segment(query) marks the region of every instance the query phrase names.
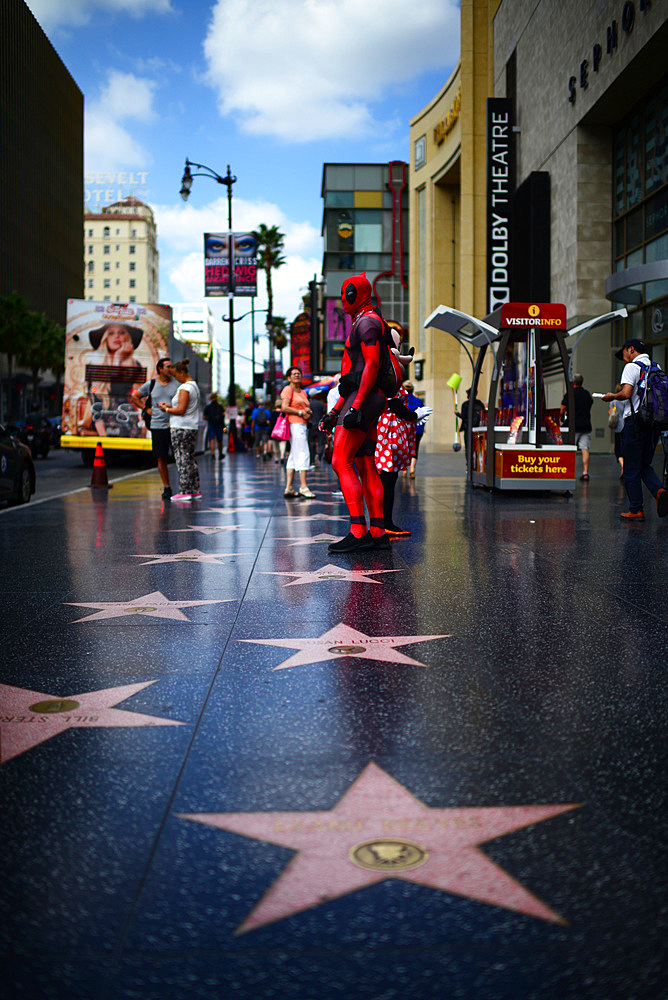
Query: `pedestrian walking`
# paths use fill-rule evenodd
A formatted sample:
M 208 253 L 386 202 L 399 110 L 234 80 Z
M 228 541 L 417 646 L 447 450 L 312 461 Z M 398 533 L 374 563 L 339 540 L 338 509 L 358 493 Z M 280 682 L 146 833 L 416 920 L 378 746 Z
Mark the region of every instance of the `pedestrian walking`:
M 291 366 L 286 373 L 288 383 L 281 392 L 282 412 L 287 415 L 290 428 L 290 452 L 286 466 L 286 485 L 284 493 L 285 498 L 294 498 L 298 496 L 309 499 L 315 498 L 315 494 L 308 488 L 306 474 L 311 464 L 308 443 L 308 423 L 311 413 L 307 395 L 302 386 L 302 371 L 296 366 Z M 298 492 L 294 490 L 293 485 L 295 471 L 299 473 L 300 487 Z
M 460 426 L 459 430 L 464 440 L 465 455 L 467 468 L 469 463 L 468 448 L 468 435 L 467 431 L 469 418 L 471 388 L 467 388 L 466 393 L 467 398 L 462 404 L 460 412 L 455 411 L 455 416 L 459 418 L 460 422 Z M 478 398 L 474 401 L 473 418 L 473 427 L 479 426 L 482 422 L 485 408 L 482 402 Z
M 142 411 L 143 419 L 151 434 L 151 446 L 163 487 L 162 499 L 168 500 L 172 497 L 168 469 L 168 461 L 171 442 L 169 417 L 160 407 L 161 402 L 169 404 L 180 385 L 172 374 L 172 364 L 169 356 L 158 360 L 156 367 L 156 377 L 143 384 L 131 397 L 132 402 Z
M 208 397 L 209 401 L 203 411 L 203 415 L 208 424 L 207 435 L 211 456 L 215 459 L 216 442 L 218 446 L 218 457 L 221 462 L 224 458 L 223 444 L 225 411 L 218 399 L 217 393 L 213 392 Z
M 589 466 L 592 427 L 590 413 L 593 402 L 592 396 L 583 386 L 583 375 L 574 373 L 573 380 L 574 410 L 575 408 L 574 421 L 575 445 L 582 455 L 583 471 L 579 480 L 588 481 L 590 477 L 588 472 Z M 560 417 L 562 420 L 567 411 L 567 393 L 562 400 L 560 410 Z
M 624 426 L 621 432 L 621 439 L 623 463 L 623 480 L 630 507 L 619 515 L 624 519 L 640 521 L 644 520 L 642 483 L 656 499 L 658 516 L 663 517 L 668 514 L 668 491 L 663 486 L 652 465 L 660 432 L 652 427 L 643 426 L 637 416 L 640 403 L 639 388 L 652 364 L 643 341 L 633 338 L 625 342 L 614 356 L 626 363 L 620 379 L 622 389 L 615 393 L 608 393 L 603 396 L 604 401 L 624 400 Z
M 201 498 L 199 473 L 195 457 L 195 449 L 199 420 L 200 393 L 197 384 L 188 371 L 189 358 L 172 365 L 174 377 L 179 384 L 178 392 L 172 397 L 171 406 L 160 402 L 160 409 L 169 414 L 171 441 L 179 476 L 179 493 L 172 495 L 172 501 L 183 501 Z
M 326 433 L 319 429 L 319 423 L 327 411 L 325 400 L 325 392 L 308 393 L 311 412 L 308 428 L 308 438 L 311 466 L 321 465 L 327 441 Z
M 269 457 L 269 436 L 271 413 L 263 404 L 259 403 L 253 408 L 251 416 L 251 434 L 254 445 L 256 458 L 262 457 L 263 461 Z
M 416 424 L 415 453 L 411 459 L 408 471 L 410 479 L 415 479 L 416 465 L 419 454 L 420 443 L 425 429 L 425 423 L 423 419 Z M 407 400 L 406 404 L 409 409 L 416 411 L 424 406 L 423 402 L 414 393 L 414 386 L 412 382 L 406 381 L 403 385 L 407 392 Z

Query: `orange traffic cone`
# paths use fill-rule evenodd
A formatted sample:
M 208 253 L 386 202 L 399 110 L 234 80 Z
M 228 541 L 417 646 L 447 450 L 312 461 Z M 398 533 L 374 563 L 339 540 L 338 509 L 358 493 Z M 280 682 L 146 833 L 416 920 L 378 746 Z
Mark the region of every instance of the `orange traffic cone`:
M 106 466 L 102 444 L 98 442 L 96 448 L 93 465 L 92 476 L 90 488 L 104 488 L 108 489 L 113 488 L 108 481 Z
M 235 451 L 234 437 L 232 432 L 230 430 L 227 449 L 228 453 L 234 453 Z

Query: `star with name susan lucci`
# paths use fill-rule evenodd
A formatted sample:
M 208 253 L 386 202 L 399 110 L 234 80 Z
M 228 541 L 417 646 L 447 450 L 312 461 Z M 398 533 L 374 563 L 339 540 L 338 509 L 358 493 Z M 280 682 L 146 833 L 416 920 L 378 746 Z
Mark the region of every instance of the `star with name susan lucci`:
M 0 684 L 0 761 L 4 762 L 49 739 L 68 729 L 79 728 L 132 728 L 158 726 L 182 726 L 182 722 L 116 708 L 115 706 L 156 682 L 151 680 L 133 684 L 62 696 Z
M 579 804 L 557 804 L 431 808 L 373 762 L 366 767 L 331 810 L 206 813 L 181 813 L 180 818 L 295 851 L 293 858 L 243 920 L 235 934 L 248 932 L 389 879 L 395 879 L 558 924 L 566 923 L 561 916 L 483 853 L 482 844 L 576 809 Z M 547 850 L 546 863 L 554 867 L 559 863 Z M 541 843 L 548 834 L 541 833 Z
M 351 626 L 341 622 L 318 637 L 293 637 L 266 639 L 246 639 L 238 640 L 243 642 L 299 650 L 272 669 L 277 670 L 349 657 L 361 660 L 370 660 L 424 667 L 423 663 L 399 651 L 398 647 L 448 638 L 449 634 L 402 636 L 370 636 Z

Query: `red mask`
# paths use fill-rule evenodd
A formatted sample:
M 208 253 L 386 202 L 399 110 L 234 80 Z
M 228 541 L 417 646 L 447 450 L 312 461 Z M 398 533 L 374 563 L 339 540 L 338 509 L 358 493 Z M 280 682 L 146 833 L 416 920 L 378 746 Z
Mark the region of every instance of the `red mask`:
M 341 296 L 343 308 L 348 315 L 355 316 L 364 309 L 371 308 L 371 301 L 372 287 L 364 272 L 347 279 L 343 283 Z

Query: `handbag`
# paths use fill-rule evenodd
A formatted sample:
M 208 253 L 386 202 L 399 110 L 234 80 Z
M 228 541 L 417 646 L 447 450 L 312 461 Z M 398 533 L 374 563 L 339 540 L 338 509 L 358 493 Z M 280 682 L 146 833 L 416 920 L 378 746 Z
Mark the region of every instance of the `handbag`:
M 150 414 L 146 413 L 146 409 L 152 409 L 152 394 L 155 384 L 155 378 L 150 380 L 149 391 L 144 408 L 142 411 L 142 418 L 146 428 L 150 430 L 152 417 L 152 413 Z
M 274 427 L 270 435 L 273 439 L 286 441 L 290 440 L 290 432 L 288 420 L 286 414 L 280 414 L 277 419 Z

